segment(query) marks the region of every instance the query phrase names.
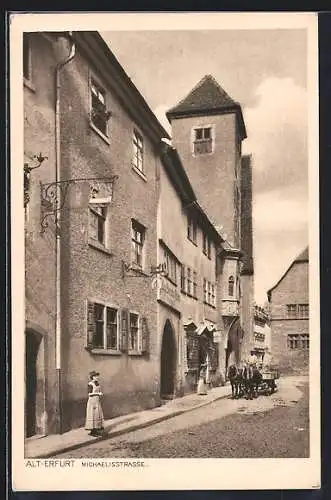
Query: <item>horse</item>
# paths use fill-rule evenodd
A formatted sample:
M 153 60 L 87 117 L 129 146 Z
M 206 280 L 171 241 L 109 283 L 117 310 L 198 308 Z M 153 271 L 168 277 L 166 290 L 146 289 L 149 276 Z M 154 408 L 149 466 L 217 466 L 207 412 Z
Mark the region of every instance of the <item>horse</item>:
M 232 398 L 236 398 L 240 397 L 243 393 L 243 376 L 242 369 L 238 368 L 235 364 L 231 364 L 228 370 L 228 377 L 230 381 L 231 385 L 232 393 Z
M 262 375 L 256 366 L 246 365 L 243 370 L 243 376 L 245 388 L 246 396 L 247 399 L 252 399 L 258 396 L 258 388 L 262 381 Z

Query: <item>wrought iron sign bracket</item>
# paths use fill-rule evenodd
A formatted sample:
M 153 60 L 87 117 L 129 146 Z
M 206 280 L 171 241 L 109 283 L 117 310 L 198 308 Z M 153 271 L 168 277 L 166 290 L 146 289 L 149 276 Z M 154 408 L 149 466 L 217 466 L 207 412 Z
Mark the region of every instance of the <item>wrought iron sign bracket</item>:
M 93 199 L 98 200 L 101 195 L 100 202 L 105 201 L 110 202 L 113 196 L 113 185 L 118 176 L 112 176 L 110 177 L 98 178 L 94 177 L 88 178 L 80 178 L 57 181 L 49 183 L 40 183 L 41 209 L 40 231 L 43 235 L 51 220 L 54 223 L 56 234 L 60 234 L 59 216 L 65 205 L 70 186 L 80 183 L 90 183 L 90 193 L 89 198 L 91 202 Z
M 24 209 L 28 204 L 30 200 L 30 175 L 32 171 L 40 167 L 45 160 L 49 160 L 47 156 L 43 156 L 41 152 L 40 151 L 39 155 L 35 155 L 31 158 L 30 158 L 33 162 L 37 162 L 37 164 L 33 166 L 32 166 L 28 163 L 24 163 Z
M 165 263 L 161 264 L 157 266 L 151 266 L 150 272 L 148 273 L 143 272 L 122 260 L 122 278 L 128 277 L 137 278 L 152 278 L 159 275 L 164 276 L 166 276 L 167 272 L 167 268 Z M 130 272 L 135 272 L 135 274 L 130 274 Z

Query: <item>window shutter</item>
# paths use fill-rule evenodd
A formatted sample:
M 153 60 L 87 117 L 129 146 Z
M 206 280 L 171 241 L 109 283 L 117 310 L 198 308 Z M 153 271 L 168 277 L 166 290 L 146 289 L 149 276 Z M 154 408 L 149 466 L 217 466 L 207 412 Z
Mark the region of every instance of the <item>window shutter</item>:
M 141 350 L 144 354 L 149 352 L 149 334 L 148 321 L 146 317 L 145 316 L 141 318 L 141 329 L 139 337 L 141 340 Z
M 87 346 L 89 347 L 93 347 L 93 342 L 95 334 L 96 328 L 95 320 L 94 307 L 94 303 L 88 300 L 87 303 Z
M 121 310 L 121 324 L 120 345 L 120 350 L 123 351 L 127 351 L 128 347 L 129 324 L 129 310 L 125 308 Z

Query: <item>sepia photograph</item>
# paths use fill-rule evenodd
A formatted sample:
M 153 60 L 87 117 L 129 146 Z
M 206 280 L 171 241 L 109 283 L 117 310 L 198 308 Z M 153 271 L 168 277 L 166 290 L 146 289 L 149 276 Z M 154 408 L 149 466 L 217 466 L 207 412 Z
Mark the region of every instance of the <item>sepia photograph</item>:
M 11 45 L 12 209 L 12 232 L 19 245 L 13 251 L 13 441 L 14 489 L 169 489 L 276 488 L 318 488 L 320 475 L 319 425 L 319 307 L 317 15 L 313 14 L 102 14 L 13 14 L 11 26 Z M 275 478 L 269 461 L 276 461 L 280 476 Z M 156 479 L 169 465 L 172 476 Z M 244 469 L 240 485 L 237 476 L 240 465 Z

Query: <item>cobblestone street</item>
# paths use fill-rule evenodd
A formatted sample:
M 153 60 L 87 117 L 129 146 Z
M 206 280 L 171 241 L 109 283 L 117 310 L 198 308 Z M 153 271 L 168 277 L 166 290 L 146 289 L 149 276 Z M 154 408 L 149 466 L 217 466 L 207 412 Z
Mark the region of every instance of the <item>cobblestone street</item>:
M 234 400 L 230 398 L 222 399 L 204 407 L 134 432 L 87 446 L 59 455 L 64 458 L 142 457 L 147 458 L 275 458 L 300 458 L 309 456 L 309 440 L 308 377 L 285 377 L 279 380 L 278 389 L 272 396 L 261 395 L 251 402 L 245 399 Z

